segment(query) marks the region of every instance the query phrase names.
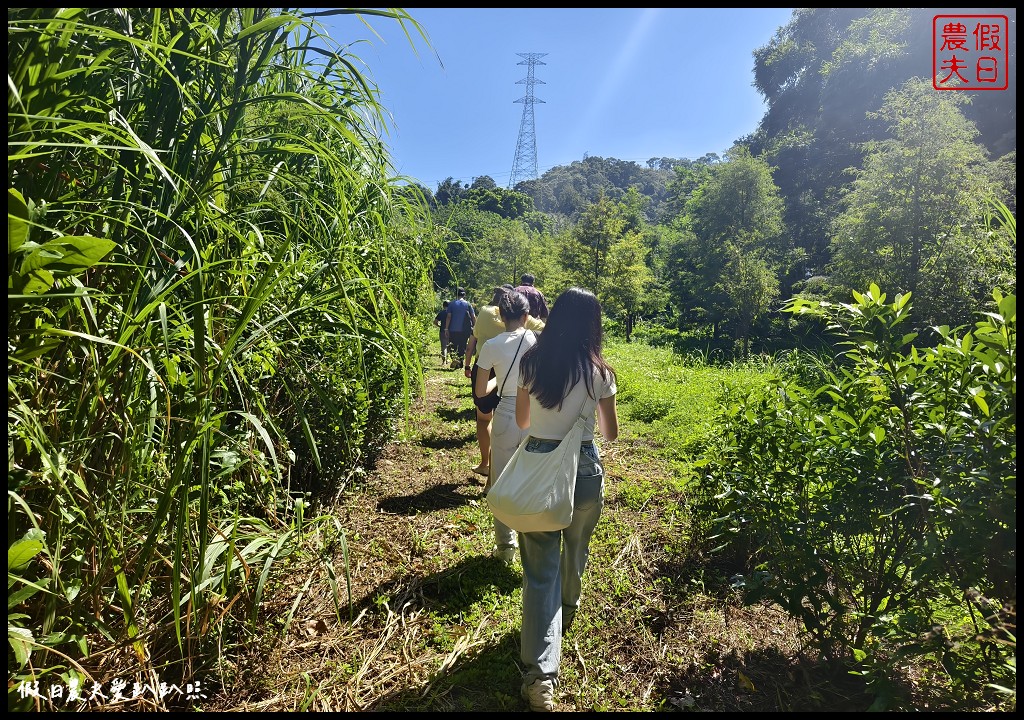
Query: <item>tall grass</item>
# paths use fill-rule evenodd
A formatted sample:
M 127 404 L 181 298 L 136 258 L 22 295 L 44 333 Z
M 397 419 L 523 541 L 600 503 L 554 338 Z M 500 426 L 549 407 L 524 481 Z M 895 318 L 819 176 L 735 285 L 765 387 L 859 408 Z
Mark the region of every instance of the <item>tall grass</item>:
M 371 462 L 391 419 L 419 379 L 415 318 L 437 251 L 423 213 L 396 190 L 381 133 L 385 119 L 373 85 L 357 70 L 357 59 L 326 35 L 313 16 L 270 9 L 62 9 L 9 9 L 9 355 L 9 639 L 9 679 L 85 684 L 116 676 L 181 681 L 209 666 L 230 623 L 253 617 L 276 563 L 293 548 L 298 495 L 328 496 Z M 367 11 L 421 31 L 404 10 Z M 9 706 L 28 707 L 39 699 L 15 697 Z

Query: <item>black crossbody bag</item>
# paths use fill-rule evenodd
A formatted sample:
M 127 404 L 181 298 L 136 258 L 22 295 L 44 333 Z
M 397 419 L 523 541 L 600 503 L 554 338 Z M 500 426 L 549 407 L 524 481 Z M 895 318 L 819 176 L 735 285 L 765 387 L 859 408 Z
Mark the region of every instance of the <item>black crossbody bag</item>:
M 524 327 L 524 331 L 508 371 L 503 382 L 485 396 L 477 398 L 475 394 L 473 399 L 476 407 L 481 413 L 486 414 L 493 412 L 500 402 L 501 398 L 498 391 L 503 387 L 516 360 L 527 330 Z M 480 368 L 476 366 L 476 371 L 479 372 Z

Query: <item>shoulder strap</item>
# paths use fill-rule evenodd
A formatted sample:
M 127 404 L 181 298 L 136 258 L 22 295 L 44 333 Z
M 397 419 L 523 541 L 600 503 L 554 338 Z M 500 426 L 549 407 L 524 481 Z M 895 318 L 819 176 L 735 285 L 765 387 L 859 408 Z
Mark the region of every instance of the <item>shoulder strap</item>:
M 582 403 L 580 414 L 578 420 L 585 420 L 587 416 L 587 412 L 586 412 L 588 404 L 590 403 L 591 397 L 585 388 L 583 404 Z M 596 405 L 596 401 L 591 407 L 591 412 L 593 412 Z
M 581 377 L 580 382 L 584 382 L 584 397 L 579 416 L 576 421 L 584 420 L 587 416 L 587 407 L 591 399 L 592 399 L 588 391 L 587 393 L 585 381 Z M 600 398 L 593 398 L 594 402 L 590 407 L 591 414 L 595 411 Z M 596 382 L 595 384 L 595 390 L 596 388 Z
M 527 331 L 524 327 L 524 331 L 519 342 L 516 352 L 511 362 L 508 370 L 505 377 L 502 382 L 502 383 L 497 389 L 499 398 L 501 396 L 501 392 L 504 388 L 504 385 L 507 380 L 511 370 L 512 366 L 514 366 L 516 360 L 523 341 L 525 339 L 525 335 Z

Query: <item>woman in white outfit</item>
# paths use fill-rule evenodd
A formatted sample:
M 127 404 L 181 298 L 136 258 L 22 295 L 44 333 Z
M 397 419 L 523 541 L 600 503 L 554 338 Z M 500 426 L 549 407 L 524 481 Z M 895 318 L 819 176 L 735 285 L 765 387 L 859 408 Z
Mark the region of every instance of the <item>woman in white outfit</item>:
M 559 673 L 562 635 L 571 624 L 580 600 L 583 575 L 588 561 L 590 541 L 603 509 L 604 471 L 594 439 L 595 415 L 602 436 L 609 441 L 617 439 L 618 427 L 615 396 L 617 389 L 614 371 L 602 356 L 601 305 L 594 294 L 582 288 L 569 288 L 556 299 L 540 339 L 521 361 L 516 413 L 518 426 L 529 431 L 525 452 L 549 452 L 555 449 L 582 414 L 585 420 L 576 479 L 573 516 L 570 526 L 560 531 L 519 533 L 518 539 L 523 572 L 523 601 L 521 632 L 521 659 L 525 667 L 522 692 L 532 711 L 552 711 Z
M 486 341 L 482 347 L 477 358 L 476 393 L 481 397 L 488 393 L 488 370 L 494 369 L 494 382 L 498 383 L 498 393 L 501 399 L 494 411 L 491 430 L 490 467 L 486 491 L 505 467 L 526 433 L 517 425 L 515 413 L 520 359 L 537 341 L 537 336 L 526 328 L 530 306 L 526 296 L 516 291 L 508 291 L 497 301 L 498 309 L 506 331 Z M 515 532 L 495 518 L 495 541 L 493 555 L 508 563 L 514 559 L 517 542 Z

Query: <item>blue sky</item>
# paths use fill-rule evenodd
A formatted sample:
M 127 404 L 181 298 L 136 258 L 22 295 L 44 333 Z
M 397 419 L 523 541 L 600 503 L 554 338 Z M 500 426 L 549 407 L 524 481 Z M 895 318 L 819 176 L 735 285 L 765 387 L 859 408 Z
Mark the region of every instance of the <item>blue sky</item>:
M 353 16 L 325 17 L 327 32 L 366 65 L 361 70 L 380 87 L 381 102 L 391 116 L 386 138 L 397 173 L 414 179 L 434 191 L 447 176 L 469 184 L 475 176 L 490 175 L 500 187 L 509 185 L 525 104 L 513 102 L 526 94 L 527 67 L 517 53 L 547 53 L 535 67 L 534 97 L 545 102 L 534 105 L 538 173 L 594 155 L 644 163 L 651 157 L 693 158 L 726 151 L 735 140 L 755 130 L 766 107 L 753 85 L 753 52 L 791 19 L 792 8 L 581 8 L 406 8 L 427 33 L 430 46 L 416 34 L 412 45 L 394 19 L 365 16 L 373 31 Z

